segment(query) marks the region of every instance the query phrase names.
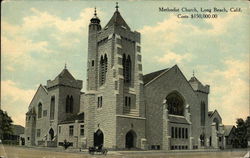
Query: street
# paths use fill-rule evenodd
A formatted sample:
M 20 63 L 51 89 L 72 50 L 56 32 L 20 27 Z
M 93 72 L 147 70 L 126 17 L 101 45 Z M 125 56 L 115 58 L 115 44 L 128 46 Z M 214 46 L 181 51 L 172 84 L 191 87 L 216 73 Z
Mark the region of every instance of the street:
M 86 151 L 84 152 L 74 152 L 76 153 L 64 151 L 63 150 L 59 151 L 58 150 L 57 148 L 52 149 L 44 148 L 30 148 L 14 146 L 4 146 L 0 143 L 0 154 L 1 158 L 93 158 L 97 157 L 118 158 L 239 158 L 244 156 L 247 152 L 247 150 L 237 150 L 229 151 L 229 150 L 213 152 L 203 152 L 205 151 L 200 152 L 194 151 L 196 152 L 171 152 L 151 151 L 109 151 L 107 155 L 106 156 L 102 155 L 89 155 Z M 57 151 L 52 151 L 55 150 Z

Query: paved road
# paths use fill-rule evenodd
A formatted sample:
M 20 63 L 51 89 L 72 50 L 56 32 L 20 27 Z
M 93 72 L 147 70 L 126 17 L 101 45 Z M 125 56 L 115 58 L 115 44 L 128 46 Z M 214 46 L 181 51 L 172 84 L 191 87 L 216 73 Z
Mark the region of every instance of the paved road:
M 0 144 L 0 156 L 2 156 L 5 158 L 97 158 L 101 157 L 114 158 L 238 158 L 242 157 L 246 154 L 246 150 L 234 151 L 230 151 L 208 152 L 180 152 L 176 153 L 172 152 L 168 153 L 158 152 L 136 152 L 126 151 L 118 152 L 110 151 L 107 156 L 99 155 L 95 155 L 93 156 L 83 152 L 71 153 L 73 152 L 54 151 L 51 149 L 44 149 L 30 148 L 20 147 L 8 146 L 4 146 Z

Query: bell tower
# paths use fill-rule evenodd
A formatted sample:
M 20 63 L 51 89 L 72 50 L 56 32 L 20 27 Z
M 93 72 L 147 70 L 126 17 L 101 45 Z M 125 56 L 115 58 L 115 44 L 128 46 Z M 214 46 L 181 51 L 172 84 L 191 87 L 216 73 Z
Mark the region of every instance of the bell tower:
M 86 121 L 88 137 L 87 142 L 87 146 L 102 145 L 107 148 L 127 148 L 125 147 L 145 148 L 141 143 L 145 144 L 145 107 L 143 97 L 143 89 L 141 55 L 140 42 L 140 32 L 132 31 L 121 15 L 117 2 L 114 14 L 104 28 L 101 28 L 100 21 L 95 12 L 94 17 L 90 20 L 89 31 L 88 56 L 88 68 L 87 72 L 88 76 L 86 98 L 87 105 L 86 106 Z

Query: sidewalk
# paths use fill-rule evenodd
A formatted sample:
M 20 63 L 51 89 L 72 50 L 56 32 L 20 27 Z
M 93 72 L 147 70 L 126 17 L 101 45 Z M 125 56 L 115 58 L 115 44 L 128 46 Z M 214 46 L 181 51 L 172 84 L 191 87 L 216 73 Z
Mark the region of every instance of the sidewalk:
M 185 153 L 204 152 L 225 152 L 250 151 L 249 147 L 245 149 L 227 149 L 223 150 L 217 149 L 204 149 L 186 150 L 171 150 L 167 151 L 163 150 L 108 150 L 108 155 L 129 155 L 134 154 L 132 155 L 139 154 L 162 154 L 167 153 L 171 154 L 178 153 Z M 66 150 L 65 151 L 63 147 L 42 147 L 34 146 L 30 147 L 24 146 L 16 146 L 14 147 L 35 150 L 40 150 L 58 152 L 72 153 L 79 154 L 89 154 L 88 151 L 88 149 L 83 149 L 69 148 Z

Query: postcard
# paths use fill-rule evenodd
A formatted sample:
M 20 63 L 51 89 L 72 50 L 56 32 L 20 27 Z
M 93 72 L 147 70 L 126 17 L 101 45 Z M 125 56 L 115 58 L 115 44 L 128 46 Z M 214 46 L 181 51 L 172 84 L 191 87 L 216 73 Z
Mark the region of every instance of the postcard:
M 250 6 L 248 1 L 144 1 L 140 0 L 112 1 L 18 1 L 11 0 L 1 2 L 1 60 L 0 157 L 38 158 L 89 157 L 97 156 L 112 157 L 198 157 L 205 155 L 204 157 L 249 157 L 250 139 L 249 75 L 250 33 Z

